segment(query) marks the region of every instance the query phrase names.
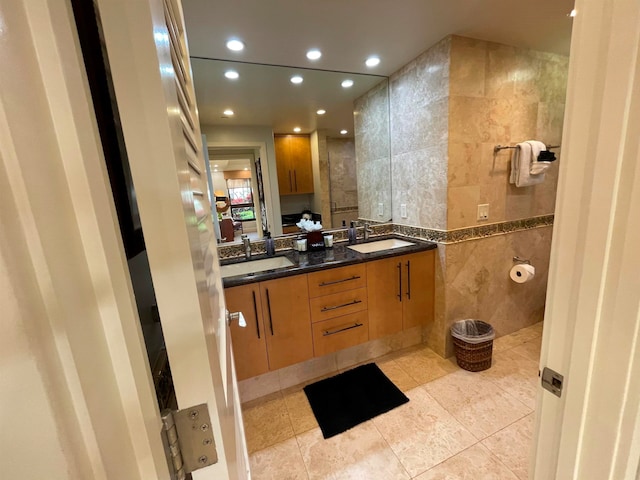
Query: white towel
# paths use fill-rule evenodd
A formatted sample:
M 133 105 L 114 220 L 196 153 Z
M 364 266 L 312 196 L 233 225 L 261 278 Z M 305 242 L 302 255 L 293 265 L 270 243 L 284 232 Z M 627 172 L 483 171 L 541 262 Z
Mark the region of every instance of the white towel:
M 518 187 L 530 186 L 544 182 L 545 175 L 544 172 L 549 166 L 549 162 L 538 162 L 537 159 L 540 151 L 546 150 L 546 146 L 542 142 L 531 140 L 517 144 L 513 152 L 511 168 L 510 183 L 514 184 Z

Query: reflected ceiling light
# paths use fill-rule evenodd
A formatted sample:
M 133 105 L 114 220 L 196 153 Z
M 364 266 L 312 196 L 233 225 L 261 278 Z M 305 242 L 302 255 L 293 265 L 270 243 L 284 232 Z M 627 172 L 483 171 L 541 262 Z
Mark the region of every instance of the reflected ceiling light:
M 345 135 L 349 132 L 345 129 L 344 129 L 340 131 L 340 134 Z
M 244 169 L 246 172 L 249 168 L 248 167 L 244 167 Z
M 237 71 L 231 70 L 227 70 L 224 75 L 228 79 L 238 79 L 239 77 L 239 75 Z
M 226 44 L 227 48 L 233 51 L 242 51 L 244 48 L 244 43 L 241 41 L 237 39 L 232 39 L 226 42 Z
M 301 128 L 300 127 L 296 127 L 292 130 L 296 133 L 297 133 L 301 132 Z
M 365 63 L 367 67 L 374 67 L 380 64 L 380 58 L 376 56 L 370 56 L 370 57 L 366 59 Z
M 218 169 L 216 168 L 215 167 L 214 172 L 218 172 Z
M 307 58 L 310 60 L 318 60 L 322 55 L 321 51 L 317 49 L 310 49 L 306 54 Z
M 299 84 L 303 82 L 303 80 L 302 76 L 298 75 L 295 75 L 291 77 L 290 81 L 295 84 Z
M 575 17 L 577 15 L 577 11 L 575 8 L 571 10 L 571 12 L 567 15 L 570 17 Z
M 224 110 L 223 114 L 227 116 L 232 116 L 234 115 L 234 111 L 230 109 L 225 109 L 227 110 Z
M 349 79 L 345 79 L 341 84 L 342 87 L 344 88 L 348 88 L 352 86 L 353 86 L 354 83 L 353 80 Z
M 324 115 L 326 112 L 326 110 L 322 109 L 318 109 L 316 113 L 319 115 Z

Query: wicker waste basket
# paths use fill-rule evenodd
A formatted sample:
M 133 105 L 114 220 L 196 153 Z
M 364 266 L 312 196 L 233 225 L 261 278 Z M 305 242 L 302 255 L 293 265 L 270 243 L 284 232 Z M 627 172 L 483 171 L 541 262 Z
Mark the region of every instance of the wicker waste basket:
M 455 349 L 456 359 L 459 366 L 466 370 L 474 372 L 485 370 L 491 367 L 493 340 L 495 337 L 495 333 L 491 325 L 479 320 L 467 319 L 455 322 L 451 328 L 451 333 Z

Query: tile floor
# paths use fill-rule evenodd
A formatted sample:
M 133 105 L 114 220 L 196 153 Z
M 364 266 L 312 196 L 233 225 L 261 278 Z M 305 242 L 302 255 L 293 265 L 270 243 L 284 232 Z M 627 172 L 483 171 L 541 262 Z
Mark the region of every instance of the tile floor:
M 423 345 L 403 350 L 374 360 L 388 377 L 410 398 L 410 402 L 327 440 L 323 439 L 301 385 L 243 404 L 244 421 L 253 480 L 278 479 L 351 479 L 384 480 L 397 479 L 438 480 L 526 480 L 538 381 L 537 373 L 542 327 L 540 323 L 494 341 L 493 365 L 491 369 L 478 373 L 467 372 L 457 367 L 454 359 L 445 360 Z

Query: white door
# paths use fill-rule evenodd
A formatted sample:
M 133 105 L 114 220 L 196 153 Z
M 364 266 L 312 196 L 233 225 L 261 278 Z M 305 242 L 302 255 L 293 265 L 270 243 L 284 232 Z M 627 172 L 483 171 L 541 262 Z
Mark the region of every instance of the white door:
M 98 5 L 110 67 L 148 255 L 149 263 L 179 408 L 208 403 L 220 462 L 193 474 L 196 479 L 247 477 L 247 457 L 225 313 L 225 305 L 219 267 L 197 110 L 180 0 L 117 1 L 99 0 Z
M 575 6 L 577 14 L 574 20 L 557 204 L 552 249 L 541 363 L 564 375 L 564 388 L 560 399 L 544 389 L 539 394 L 534 458 L 531 478 L 538 480 L 634 480 L 640 478 L 640 295 L 640 37 L 640 3 L 635 0 L 578 0 Z

